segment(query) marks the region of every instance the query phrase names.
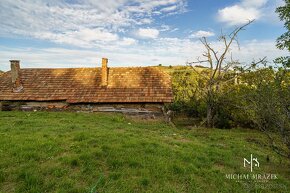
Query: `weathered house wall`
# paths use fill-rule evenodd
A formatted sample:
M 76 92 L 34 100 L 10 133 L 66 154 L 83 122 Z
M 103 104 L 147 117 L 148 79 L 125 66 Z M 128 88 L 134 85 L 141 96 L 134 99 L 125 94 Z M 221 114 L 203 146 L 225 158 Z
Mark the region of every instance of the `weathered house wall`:
M 55 101 L 38 102 L 36 101 L 0 101 L 0 110 L 5 111 L 11 111 L 15 110 L 26 111 L 63 111 L 86 112 L 109 112 L 122 113 L 127 115 L 142 116 L 148 118 L 152 118 L 159 117 L 163 116 L 163 110 L 164 104 L 160 103 L 119 103 L 84 103 L 70 104 L 64 101 L 55 102 Z

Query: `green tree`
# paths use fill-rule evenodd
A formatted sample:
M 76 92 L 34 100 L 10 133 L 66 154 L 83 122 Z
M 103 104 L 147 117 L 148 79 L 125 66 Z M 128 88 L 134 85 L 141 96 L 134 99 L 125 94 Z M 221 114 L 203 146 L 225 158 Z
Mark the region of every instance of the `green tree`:
M 284 21 L 284 27 L 286 28 L 286 32 L 279 37 L 277 39 L 277 45 L 276 43 L 277 48 L 281 49 L 282 50 L 288 50 L 290 53 L 290 0 L 285 0 L 285 5 L 281 6 L 276 9 L 276 11 L 278 14 L 281 21 Z M 284 57 L 277 58 L 275 62 L 281 64 L 286 68 L 289 68 L 290 66 L 290 57 L 288 56 Z
M 278 70 L 268 66 L 251 69 L 251 72 L 245 73 L 242 77 L 243 84 L 239 85 L 236 95 L 239 106 L 246 118 L 244 119 L 251 121 L 257 129 L 258 129 L 268 136 L 272 148 L 279 154 L 290 158 L 290 114 L 289 110 L 290 98 L 290 91 L 289 87 L 290 83 L 290 74 L 283 70 Z
M 240 93 L 240 96 L 246 96 L 240 100 L 244 102 L 244 112 L 248 115 L 248 119 L 252 121 L 255 125 L 258 128 L 266 134 L 269 138 L 272 146 L 275 151 L 280 154 L 290 158 L 290 73 L 289 69 L 290 65 L 290 57 L 288 56 L 278 58 L 273 62 L 277 63 L 276 67 L 268 67 L 255 69 L 250 73 L 243 77 L 247 84 L 240 89 L 241 92 L 246 93 L 245 95 Z M 285 5 L 278 7 L 276 10 L 281 21 L 284 21 L 284 27 L 286 28 L 286 32 L 277 38 L 277 48 L 283 50 L 288 50 L 290 53 L 290 0 L 285 0 Z M 283 147 L 276 144 L 284 144 L 287 148 L 278 148 Z
M 204 79 L 200 79 L 198 78 L 199 74 L 197 74 L 195 70 L 199 70 L 197 69 L 193 70 L 193 69 L 186 67 L 182 67 L 184 68 L 176 69 L 171 73 L 172 77 L 172 83 L 174 95 L 174 103 L 169 107 L 173 110 L 179 113 L 184 113 L 188 115 L 189 116 L 194 116 L 195 118 L 199 118 L 203 116 L 204 116 L 204 109 L 203 98 L 202 93 L 200 93 L 198 88 L 202 87 L 202 85 L 204 86 L 206 81 Z

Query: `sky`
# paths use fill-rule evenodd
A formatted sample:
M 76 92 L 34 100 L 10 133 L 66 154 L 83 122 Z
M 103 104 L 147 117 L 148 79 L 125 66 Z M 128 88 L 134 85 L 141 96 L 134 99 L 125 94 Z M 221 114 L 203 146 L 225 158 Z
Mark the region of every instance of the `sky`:
M 9 60 L 16 59 L 21 60 L 21 67 L 32 68 L 92 67 L 100 66 L 101 58 L 105 57 L 109 59 L 109 66 L 146 66 L 162 64 L 167 65 L 182 65 L 202 58 L 204 48 L 199 39 L 205 36 L 216 50 L 223 50 L 223 44 L 218 40 L 221 34 L 229 34 L 236 28 L 254 19 L 255 21 L 238 35 L 239 46 L 235 43 L 230 51 L 234 59 L 246 64 L 265 56 L 270 63 L 274 58 L 289 53 L 276 49 L 275 44 L 276 38 L 286 31 L 275 12 L 276 7 L 283 5 L 284 1 L 280 0 L 105 0 L 1 0 L 0 5 L 0 70 L 8 71 L 10 67 Z

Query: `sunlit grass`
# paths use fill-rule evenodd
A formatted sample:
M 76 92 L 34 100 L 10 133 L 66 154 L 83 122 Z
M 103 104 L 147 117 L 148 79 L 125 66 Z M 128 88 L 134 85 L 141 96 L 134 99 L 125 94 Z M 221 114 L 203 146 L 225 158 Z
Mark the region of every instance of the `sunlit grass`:
M 259 160 L 261 168 L 256 168 L 254 172 L 265 173 L 275 173 L 280 178 L 275 181 L 270 181 L 266 183 L 275 184 L 272 189 L 261 190 L 257 189 L 257 192 L 285 192 L 284 187 L 289 188 L 290 174 L 289 160 L 280 157 L 269 148 L 266 137 L 257 131 L 251 130 L 234 129 L 230 130 L 206 129 L 202 128 L 198 129 L 173 128 L 161 122 L 155 121 L 135 121 L 116 114 L 66 113 L 30 112 L 0 112 L 0 192 L 82 192 L 214 192 L 247 192 L 243 184 L 225 178 L 226 173 L 245 173 L 250 171 L 243 167 L 243 158 L 249 158 L 250 154 L 254 154 Z M 246 184 L 251 185 L 251 181 L 246 182 Z M 268 156 L 271 161 L 266 161 Z

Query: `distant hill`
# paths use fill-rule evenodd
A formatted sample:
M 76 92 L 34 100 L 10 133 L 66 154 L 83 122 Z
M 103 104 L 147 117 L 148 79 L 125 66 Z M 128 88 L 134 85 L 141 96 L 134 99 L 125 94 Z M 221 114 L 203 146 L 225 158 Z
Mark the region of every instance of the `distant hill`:
M 4 75 L 4 72 L 0 70 L 0 77 L 3 73 Z
M 158 68 L 162 69 L 167 72 L 172 73 L 178 71 L 193 71 L 192 67 L 193 68 L 195 69 L 195 70 L 200 72 L 200 71 L 208 69 L 209 68 L 200 65 L 194 66 L 195 67 L 181 65 L 169 66 L 159 66 L 161 65 L 157 66 Z

